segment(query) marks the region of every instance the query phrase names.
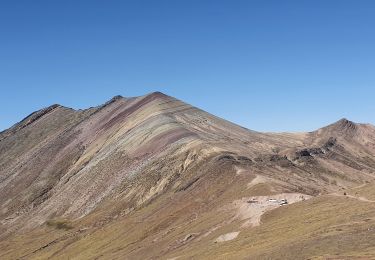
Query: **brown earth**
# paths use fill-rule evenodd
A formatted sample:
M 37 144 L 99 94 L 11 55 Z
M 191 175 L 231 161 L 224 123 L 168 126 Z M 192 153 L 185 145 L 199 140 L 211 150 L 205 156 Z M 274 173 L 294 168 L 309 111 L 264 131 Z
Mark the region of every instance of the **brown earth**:
M 345 119 L 311 133 L 262 133 L 249 130 L 216 117 L 169 96 L 157 92 L 145 96 L 133 98 L 115 97 L 104 105 L 86 110 L 75 110 L 56 105 L 37 111 L 9 129 L 0 133 L 0 259 L 266 259 L 375 259 L 375 183 L 375 126 L 354 123 Z M 280 206 L 281 199 L 288 199 L 288 204 Z

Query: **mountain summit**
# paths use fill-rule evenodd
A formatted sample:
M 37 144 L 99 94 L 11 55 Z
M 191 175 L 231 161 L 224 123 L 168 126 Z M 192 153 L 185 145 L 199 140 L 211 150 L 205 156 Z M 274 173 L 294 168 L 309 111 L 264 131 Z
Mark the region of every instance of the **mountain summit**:
M 306 258 L 330 254 L 348 255 L 375 246 L 357 242 L 374 236 L 363 232 L 374 223 L 371 186 L 375 176 L 375 126 L 354 123 L 344 119 L 310 133 L 262 133 L 248 130 L 162 93 L 156 92 L 145 96 L 128 98 L 116 96 L 103 105 L 85 110 L 76 110 L 56 105 L 34 112 L 19 123 L 0 133 L 0 258 L 9 259 L 56 258 L 157 259 L 179 259 L 228 257 L 232 259 L 241 258 Z M 334 247 L 339 236 L 344 237 L 346 246 Z M 321 249 L 309 246 L 318 242 Z

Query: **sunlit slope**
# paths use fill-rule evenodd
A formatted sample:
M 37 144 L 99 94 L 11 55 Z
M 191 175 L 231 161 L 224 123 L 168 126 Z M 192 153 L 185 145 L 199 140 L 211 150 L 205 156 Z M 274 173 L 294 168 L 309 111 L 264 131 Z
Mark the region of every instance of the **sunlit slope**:
M 249 130 L 219 118 L 165 94 L 156 92 L 144 96 L 131 98 L 115 97 L 103 105 L 85 110 L 74 110 L 57 105 L 35 112 L 13 127 L 0 134 L 0 258 L 11 259 L 20 258 L 79 257 L 89 259 L 101 256 L 107 259 L 149 259 L 174 257 L 189 258 L 251 258 L 277 257 L 293 259 L 326 255 L 353 255 L 372 251 L 372 242 L 365 243 L 361 239 L 366 237 L 361 228 L 370 228 L 372 221 L 373 196 L 371 189 L 375 174 L 375 129 L 372 125 L 357 124 L 345 119 L 310 133 L 262 133 Z M 334 224 L 344 226 L 333 232 Z M 288 201 L 287 206 L 278 206 L 284 200 Z
M 89 259 L 99 256 L 103 259 L 172 259 L 177 256 L 181 259 L 296 259 L 338 257 L 336 259 L 360 257 L 367 257 L 371 260 L 375 255 L 374 233 L 375 217 L 375 203 L 342 195 L 326 195 L 275 209 L 264 214 L 261 226 L 242 228 L 242 221 L 225 222 L 233 217 L 232 213 L 207 204 L 203 208 L 194 206 L 197 202 L 183 202 L 180 197 L 176 198 L 177 202 L 167 196 L 162 198 L 157 202 L 140 210 L 127 218 L 117 218 L 102 228 L 61 230 L 50 227 L 43 227 L 23 236 L 17 236 L 6 242 L 0 243 L 3 249 L 1 257 L 8 258 L 23 256 L 27 259 L 46 259 L 52 257 L 63 259 L 71 257 L 78 259 Z M 234 232 L 240 232 L 234 240 L 221 243 L 214 243 L 219 236 Z M 166 199 L 171 206 L 161 206 Z M 84 225 L 88 223 L 83 221 L 72 225 Z M 365 188 L 375 189 L 372 183 Z

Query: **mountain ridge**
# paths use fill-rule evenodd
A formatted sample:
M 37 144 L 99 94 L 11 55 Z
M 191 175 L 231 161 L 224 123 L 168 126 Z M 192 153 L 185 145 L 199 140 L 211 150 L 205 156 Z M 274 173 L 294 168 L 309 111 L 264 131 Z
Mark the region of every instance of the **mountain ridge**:
M 290 203 L 309 205 L 304 199 L 318 200 L 323 196 L 340 193 L 372 182 L 375 176 L 375 127 L 356 123 L 343 119 L 313 132 L 299 133 L 264 133 L 248 130 L 160 92 L 154 92 L 145 96 L 126 98 L 117 95 L 102 105 L 90 109 L 75 110 L 56 105 L 38 111 L 4 132 L 0 133 L 0 232 L 0 250 L 11 247 L 7 243 L 13 239 L 37 232 L 43 241 L 35 242 L 35 251 L 45 243 L 58 238 L 61 242 L 37 253 L 30 252 L 27 246 L 22 252 L 8 251 L 11 258 L 30 254 L 35 257 L 48 256 L 51 249 L 56 255 L 77 252 L 66 249 L 60 252 L 60 246 L 81 249 L 87 238 L 79 234 L 102 235 L 115 244 L 112 227 L 126 223 L 130 237 L 122 240 L 153 250 L 133 249 L 119 245 L 119 258 L 126 256 L 135 259 L 151 259 L 158 255 L 181 253 L 185 248 L 199 246 L 198 240 L 211 249 L 219 234 L 233 227 L 240 233 L 255 232 L 263 222 L 263 215 L 277 209 L 265 200 L 268 196 L 287 197 Z M 54 233 L 53 225 L 65 221 L 67 229 Z M 258 208 L 246 202 L 253 199 L 262 201 L 263 205 Z M 31 239 L 26 236 L 20 243 L 29 243 Z M 184 227 L 182 234 L 178 233 L 180 225 Z M 100 244 L 100 240 L 94 240 L 89 243 Z M 142 226 L 139 220 L 144 220 L 146 224 Z M 139 228 L 139 233 L 132 226 Z M 111 258 L 110 251 L 106 258 Z
M 173 98 L 165 93 L 159 91 L 155 91 L 145 95 L 136 97 L 125 97 L 121 95 L 116 95 L 111 98 L 107 101 L 102 104 L 95 107 L 80 109 L 79 110 L 87 110 L 95 108 L 103 108 L 111 104 L 121 100 L 132 99 L 143 97 L 152 96 L 156 96 L 168 98 Z M 4 132 L 8 131 L 12 128 L 26 120 L 31 117 L 35 114 L 36 115 L 42 113 L 47 113 L 58 107 L 78 111 L 78 110 L 69 107 L 59 104 L 53 104 L 51 105 L 33 112 L 18 122 L 6 129 L 0 131 L 0 136 Z M 355 125 L 367 125 L 371 127 L 375 127 L 372 123 L 357 123 L 353 121 L 346 118 L 342 118 L 332 123 L 327 125 L 313 131 L 312 132 L 316 131 L 322 128 L 335 127 L 339 128 L 348 127 L 355 127 Z M 271 133 L 269 134 L 278 133 L 308 133 L 307 132 L 282 131 L 284 132 L 263 132 L 266 133 Z

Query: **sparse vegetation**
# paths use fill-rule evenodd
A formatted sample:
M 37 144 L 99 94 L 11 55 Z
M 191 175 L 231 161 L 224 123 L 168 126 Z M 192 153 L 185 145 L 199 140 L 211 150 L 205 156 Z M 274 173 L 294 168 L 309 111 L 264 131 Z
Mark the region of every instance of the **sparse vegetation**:
M 98 257 L 105 259 L 165 259 L 177 257 L 181 259 L 311 259 L 333 255 L 346 257 L 375 255 L 375 185 L 364 183 L 374 181 L 375 161 L 375 128 L 358 125 L 355 129 L 339 122 L 311 133 L 262 133 L 245 130 L 160 93 L 156 93 L 137 99 L 116 98 L 109 104 L 87 110 L 76 111 L 59 107 L 23 128 L 14 128 L 0 143 L 0 173 L 2 177 L 0 193 L 0 259 L 94 259 Z M 278 203 L 265 209 L 264 205 L 271 198 L 277 198 Z M 41 226 L 42 213 L 53 217 Z M 299 193 L 298 202 L 289 197 L 293 193 Z M 264 200 L 249 200 L 253 196 L 264 196 Z M 365 149 L 363 145 L 368 142 L 372 144 Z M 224 236 L 220 244 L 214 242 Z M 371 159 L 357 159 L 366 156 Z
M 62 219 L 56 219 L 52 220 L 48 220 L 46 223 L 47 226 L 52 227 L 58 229 L 65 230 L 69 230 L 74 228 L 70 222 L 70 221 Z

